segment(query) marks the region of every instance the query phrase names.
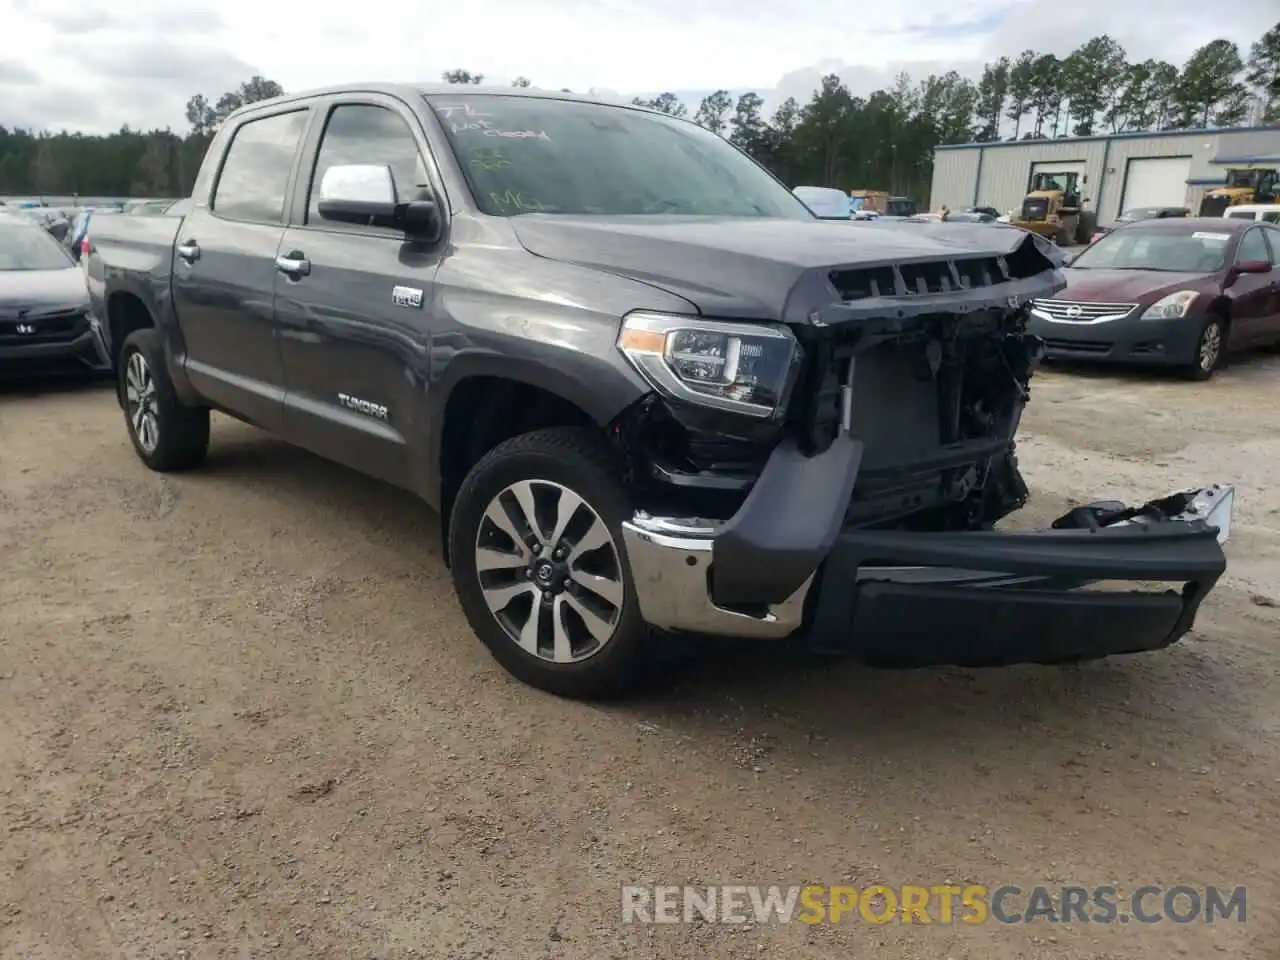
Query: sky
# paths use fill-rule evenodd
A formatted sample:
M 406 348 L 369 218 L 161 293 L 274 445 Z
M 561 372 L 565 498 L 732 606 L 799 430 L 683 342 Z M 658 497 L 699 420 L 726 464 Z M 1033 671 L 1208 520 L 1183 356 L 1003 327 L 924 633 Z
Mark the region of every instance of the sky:
M 1181 64 L 1197 45 L 1221 35 L 1240 44 L 1243 51 L 1279 18 L 1275 0 L 1235 0 L 1230 17 L 1207 16 L 1190 0 L 928 0 L 864 6 L 837 0 L 376 0 L 295 4 L 242 0 L 187 4 L 162 0 L 0 0 L 0 125 L 100 133 L 130 127 L 185 129 L 184 103 L 197 92 L 212 100 L 256 73 L 275 80 L 290 92 L 336 83 L 366 81 L 434 82 L 447 69 L 466 68 L 503 85 L 522 75 L 538 86 L 627 97 L 673 90 L 692 105 L 716 88 L 760 92 L 770 109 L 790 95 L 806 101 L 825 73 L 837 72 L 856 95 L 887 86 L 901 69 L 919 78 L 952 69 L 977 78 L 985 61 L 1028 48 L 1063 54 L 1098 33 L 1109 33 L 1125 45 L 1132 59 L 1159 57 Z

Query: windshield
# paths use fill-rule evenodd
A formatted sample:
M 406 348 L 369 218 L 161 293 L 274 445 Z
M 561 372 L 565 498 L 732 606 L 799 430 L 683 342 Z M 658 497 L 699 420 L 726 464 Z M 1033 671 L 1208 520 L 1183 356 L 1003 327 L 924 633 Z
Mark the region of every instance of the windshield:
M 71 262 L 58 244 L 44 229 L 37 225 L 17 224 L 0 220 L 0 271 L 21 271 L 58 270 L 70 266 Z
M 1228 232 L 1209 231 L 1181 232 L 1131 228 L 1107 234 L 1085 249 L 1071 264 L 1071 269 L 1143 270 L 1188 273 L 1211 273 L 1223 269 L 1226 249 L 1231 236 Z
M 543 98 L 489 94 L 428 96 L 481 211 L 491 215 L 508 216 L 530 213 L 594 215 L 677 215 L 814 219 L 808 208 L 762 168 L 717 135 L 688 122 L 625 107 Z

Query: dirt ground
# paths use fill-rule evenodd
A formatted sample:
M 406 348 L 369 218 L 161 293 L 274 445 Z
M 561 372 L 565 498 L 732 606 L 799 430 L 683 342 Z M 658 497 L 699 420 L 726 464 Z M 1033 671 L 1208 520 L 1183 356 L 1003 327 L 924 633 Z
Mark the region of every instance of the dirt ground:
M 872 957 L 968 960 L 1280 957 L 1280 685 L 1280 358 L 1240 361 L 1208 385 L 1133 374 L 1053 371 L 1036 378 L 1021 455 L 1034 496 L 1020 523 L 1055 517 L 1074 499 L 1150 497 L 1193 482 L 1232 481 L 1240 492 L 1227 576 L 1207 602 L 1192 638 L 1165 652 L 1074 667 L 898 672 L 762 657 L 704 662 L 639 700 L 602 707 L 559 701 L 507 680 L 465 627 L 438 554 L 438 520 L 414 499 L 221 418 L 205 470 L 161 478 L 135 460 L 109 389 L 56 386 L 0 392 L 0 957 L 157 957 L 614 958 Z M 904 884 L 1248 885 L 1247 922 L 1035 925 L 623 925 L 621 884 Z

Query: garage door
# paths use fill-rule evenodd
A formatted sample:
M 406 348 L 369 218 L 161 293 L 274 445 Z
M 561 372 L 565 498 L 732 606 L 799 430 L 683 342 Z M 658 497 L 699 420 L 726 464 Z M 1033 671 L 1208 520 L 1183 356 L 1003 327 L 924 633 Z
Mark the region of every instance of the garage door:
M 1141 207 L 1185 206 L 1187 197 L 1187 181 L 1190 176 L 1191 156 L 1180 157 L 1137 159 L 1130 160 L 1127 166 L 1122 204 L 1124 210 Z

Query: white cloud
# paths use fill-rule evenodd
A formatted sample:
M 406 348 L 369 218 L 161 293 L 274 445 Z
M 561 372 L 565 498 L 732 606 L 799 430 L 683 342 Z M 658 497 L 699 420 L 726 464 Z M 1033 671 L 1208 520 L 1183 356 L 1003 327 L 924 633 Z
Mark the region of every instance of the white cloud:
M 161 0 L 81 0 L 64 7 L 42 0 L 0 0 L 0 19 L 8 42 L 0 66 L 0 123 L 104 131 L 121 125 L 185 127 L 183 105 L 197 91 L 212 99 L 258 72 L 292 90 L 356 80 L 435 81 L 444 70 L 461 66 L 504 84 L 520 74 L 550 88 L 605 89 L 622 94 L 661 91 L 758 90 L 772 106 L 789 94 L 804 100 L 823 74 L 836 71 L 860 94 L 888 84 L 900 69 L 918 76 L 954 68 L 974 75 L 985 57 L 1033 46 L 1061 53 L 1095 33 L 1109 30 L 1140 56 L 1164 56 L 1179 62 L 1213 30 L 1247 44 L 1264 30 L 1275 16 L 1274 0 L 1237 0 L 1230 18 L 1206 21 L 1187 0 L 1135 0 L 1130 4 L 1084 0 L 1066 6 L 1047 0 L 925 0 L 860 9 L 841 0 L 470 0 L 464 3 L 423 4 L 420 0 L 372 0 L 351 4 L 284 5 L 242 0 L 192 8 Z

